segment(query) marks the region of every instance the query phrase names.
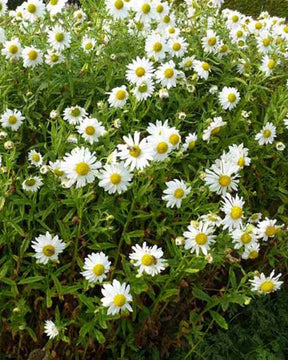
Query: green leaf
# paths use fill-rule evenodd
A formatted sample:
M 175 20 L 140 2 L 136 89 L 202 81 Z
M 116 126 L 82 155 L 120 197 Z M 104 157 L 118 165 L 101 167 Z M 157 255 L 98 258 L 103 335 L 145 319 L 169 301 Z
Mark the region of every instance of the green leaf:
M 215 311 L 211 310 L 209 312 L 215 322 L 221 327 L 226 330 L 228 330 L 228 325 L 225 319 L 219 314 Z
M 28 284 L 38 282 L 43 280 L 45 278 L 42 276 L 33 276 L 35 277 L 31 277 L 24 279 L 21 280 L 17 283 L 20 285 Z

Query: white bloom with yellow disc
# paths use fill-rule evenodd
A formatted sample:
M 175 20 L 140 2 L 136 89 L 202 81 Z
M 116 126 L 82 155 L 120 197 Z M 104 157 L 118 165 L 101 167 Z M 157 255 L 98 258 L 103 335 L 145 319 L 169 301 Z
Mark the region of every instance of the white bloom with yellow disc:
M 276 291 L 280 289 L 282 284 L 283 284 L 283 281 L 279 281 L 279 279 L 282 274 L 280 272 L 278 275 L 274 276 L 275 271 L 273 270 L 267 278 L 262 272 L 259 276 L 254 276 L 254 277 L 250 282 L 252 286 L 251 290 L 260 294 L 267 294 Z
M 81 273 L 89 282 L 94 283 L 99 282 L 101 283 L 107 276 L 108 271 L 109 273 L 111 263 L 106 255 L 102 252 L 98 253 L 93 253 L 88 255 L 85 259 L 83 268 L 85 270 Z
M 186 185 L 183 180 L 174 179 L 174 180 L 165 183 L 167 187 L 163 192 L 165 195 L 161 198 L 168 203 L 165 206 L 173 208 L 175 205 L 177 208 L 181 208 L 182 200 L 185 199 L 192 189 Z
M 37 236 L 33 242 L 32 240 L 32 247 L 35 251 L 36 252 L 34 256 L 35 256 L 39 263 L 46 264 L 51 260 L 52 261 L 58 260 L 58 257 L 60 253 L 62 253 L 66 246 L 66 244 L 60 239 L 59 239 L 58 235 L 52 237 L 52 235 L 47 231 L 45 235 L 41 235 Z
M 132 297 L 130 293 L 130 285 L 125 283 L 125 282 L 121 284 L 118 280 L 114 279 L 112 284 L 104 284 L 103 286 L 102 293 L 104 297 L 101 300 L 103 306 L 108 307 L 107 315 L 113 315 L 118 314 L 121 310 L 121 312 L 127 310 L 131 312 L 133 311 L 131 305 L 128 303 L 132 301 Z
M 207 255 L 210 249 L 210 245 L 215 242 L 214 228 L 207 223 L 201 221 L 196 225 L 192 225 L 192 224 L 188 226 L 188 230 L 183 233 L 184 238 L 185 236 L 185 249 L 190 249 L 191 253 L 196 253 L 198 257 L 200 250 L 205 255 Z
M 113 164 L 106 164 L 103 169 L 99 172 L 98 176 L 99 180 L 99 186 L 104 188 L 104 190 L 111 194 L 117 193 L 120 194 L 126 191 L 131 181 L 133 176 L 130 172 L 128 168 L 122 163 L 117 163 Z

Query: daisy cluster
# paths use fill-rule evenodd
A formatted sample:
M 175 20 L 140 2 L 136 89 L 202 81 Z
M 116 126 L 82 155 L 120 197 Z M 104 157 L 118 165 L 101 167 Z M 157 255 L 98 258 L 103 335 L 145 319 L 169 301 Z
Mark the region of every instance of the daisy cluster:
M 249 263 L 258 258 L 263 244 L 273 244 L 284 225 L 264 213 L 254 213 L 245 198 L 245 177 L 257 160 L 257 152 L 272 149 L 275 139 L 288 129 L 288 112 L 281 114 L 282 123 L 266 116 L 264 122 L 259 125 L 248 110 L 255 97 L 255 91 L 271 86 L 271 80 L 282 77 L 288 57 L 288 27 L 284 20 L 262 12 L 257 20 L 233 10 L 220 10 L 224 0 L 210 0 L 204 13 L 198 0 L 185 0 L 180 9 L 165 0 L 105 0 L 105 18 L 100 26 L 92 22 L 92 15 L 68 6 L 65 0 L 50 0 L 46 5 L 40 0 L 27 0 L 14 11 L 7 12 L 7 0 L 0 0 L 0 17 L 6 20 L 6 27 L 0 28 L 1 64 L 8 69 L 12 66 L 26 76 L 28 84 L 44 70 L 53 79 L 54 73 L 66 78 L 73 60 L 81 69 L 77 76 L 83 76 L 102 59 L 116 61 L 122 54 L 111 54 L 110 43 L 117 38 L 117 29 L 121 28 L 139 47 L 136 57 L 125 51 L 125 60 L 103 85 L 95 85 L 101 69 L 95 76 L 92 94 L 97 87 L 97 106 L 91 105 L 96 98 L 74 97 L 71 88 L 69 101 L 63 91 L 48 109 L 47 124 L 40 121 L 34 124 L 28 107 L 20 102 L 4 99 L 0 117 L 1 139 L 10 138 L 3 145 L 8 152 L 18 147 L 19 133 L 24 137 L 32 127 L 37 141 L 23 147 L 18 165 L 20 169 L 15 181 L 16 190 L 32 197 L 36 203 L 43 189 L 49 189 L 52 180 L 68 198 L 77 188 L 84 193 L 89 189 L 106 199 L 120 196 L 127 201 L 130 189 L 136 187 L 139 175 L 147 180 L 161 172 L 166 165 L 168 176 L 158 186 L 153 199 L 161 206 L 168 208 L 167 213 L 185 227 L 185 223 L 180 221 L 181 210 L 190 214 L 196 196 L 205 195 L 206 210 L 212 206 L 215 212 L 192 210 L 198 216 L 191 221 L 186 231 L 179 229 L 176 245 L 182 245 L 181 256 L 203 257 L 207 263 L 213 262 L 212 254 L 217 252 L 218 239 L 222 236 L 228 238 L 226 248 L 232 246 L 239 257 Z M 110 316 L 124 311 L 134 311 L 133 285 L 115 278 L 112 255 L 105 249 L 87 254 L 78 264 L 87 287 L 101 286 L 101 302 Z M 149 238 L 139 244 L 131 245 L 129 253 L 121 254 L 123 261 L 128 260 L 137 270 L 135 278 L 154 278 L 174 263 L 165 257 L 166 248 L 148 244 Z M 47 266 L 59 263 L 59 257 L 70 245 L 62 235 L 54 235 L 52 230 L 34 237 L 31 244 L 37 263 Z M 274 271 L 267 277 L 262 273 L 251 280 L 251 290 L 263 295 L 279 289 L 282 283 Z M 197 124 L 190 121 L 193 110 L 178 104 L 187 93 L 201 102 Z M 249 145 L 244 141 L 235 122 L 236 115 L 252 131 Z M 59 329 L 50 319 L 45 322 L 45 333 L 51 338 L 59 336 Z M 56 146 L 48 135 L 51 131 L 65 133 L 65 142 Z M 172 103 L 177 109 L 168 119 L 160 113 Z M 1 172 L 10 174 L 8 161 L 3 164 L 0 157 Z M 256 77 L 260 79 L 256 90 L 248 82 Z M 196 162 L 195 179 L 190 176 L 192 160 Z M 137 119 L 139 108 L 145 109 L 145 119 Z M 283 151 L 286 144 L 278 142 L 275 149 Z M 154 118 L 152 108 L 160 109 L 159 116 Z M 33 96 L 30 91 L 23 95 L 24 100 Z M 232 132 L 233 142 L 226 142 Z M 178 171 L 177 164 L 182 164 L 183 171 Z M 197 178 L 202 184 L 195 189 Z M 230 72 L 225 79 L 226 67 Z M 227 147 L 220 143 L 223 138 Z

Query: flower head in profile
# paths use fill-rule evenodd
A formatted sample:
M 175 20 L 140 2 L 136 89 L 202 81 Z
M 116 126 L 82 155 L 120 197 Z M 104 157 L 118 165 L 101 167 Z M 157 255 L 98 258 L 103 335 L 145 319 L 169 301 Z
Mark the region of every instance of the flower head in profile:
M 54 322 L 50 320 L 46 320 L 44 326 L 44 333 L 50 338 L 48 339 L 53 339 L 58 336 L 59 332 L 59 331 Z

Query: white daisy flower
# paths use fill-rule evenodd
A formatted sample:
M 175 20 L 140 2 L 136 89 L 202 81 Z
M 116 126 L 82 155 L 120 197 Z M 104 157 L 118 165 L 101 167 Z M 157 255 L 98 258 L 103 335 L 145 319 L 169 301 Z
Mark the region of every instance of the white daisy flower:
M 242 228 L 240 227 L 243 226 L 242 220 L 243 222 L 243 209 L 244 203 L 243 198 L 241 198 L 237 195 L 233 198 L 228 192 L 223 198 L 221 210 L 225 213 L 225 217 L 222 222 L 223 224 L 223 229 L 229 229 L 229 231 L 234 230 L 232 229 Z
M 147 138 L 160 136 L 166 133 L 170 130 L 170 126 L 168 124 L 168 120 L 165 120 L 162 124 L 162 121 L 158 120 L 157 119 L 155 124 L 151 123 L 148 124 L 147 131 L 150 135 L 151 136 Z
M 262 216 L 262 214 L 260 213 L 255 213 L 251 215 L 248 220 L 249 223 L 257 223 L 261 220 Z
M 238 28 L 240 27 L 243 20 L 243 15 L 239 12 L 235 10 L 232 10 L 227 17 L 226 23 L 228 27 L 228 28 L 233 29 Z
M 235 249 L 241 249 L 239 248 L 250 246 L 257 242 L 256 234 L 256 230 L 254 226 L 249 224 L 247 224 L 245 228 L 235 229 L 235 230 L 231 232 L 232 240 Z
M 76 10 L 73 14 L 74 19 L 78 20 L 76 21 L 79 22 L 84 22 L 86 20 L 87 16 L 82 10 Z
M 168 15 L 170 11 L 170 8 L 168 2 L 160 0 L 153 0 L 153 3 L 155 7 L 155 10 L 157 14 L 159 19 L 166 15 Z
M 245 246 L 244 251 L 241 256 L 243 260 L 249 260 L 247 259 L 253 260 L 259 257 L 260 246 L 258 242 L 252 242 L 254 243 L 247 245 L 249 246 Z
M 172 149 L 172 147 L 169 141 L 169 137 L 167 133 L 164 133 L 164 134 L 156 136 L 150 136 L 149 139 L 149 143 L 153 150 L 153 157 L 154 161 L 164 161 L 168 156 Z
M 27 191 L 34 192 L 35 192 L 40 189 L 40 188 L 43 184 L 41 179 L 37 176 L 32 176 L 34 177 L 29 177 L 28 179 L 24 180 L 22 184 L 22 188 Z
M 119 108 L 123 107 L 126 103 L 128 98 L 128 93 L 126 89 L 126 86 L 122 85 L 124 86 L 114 88 L 109 94 L 110 94 L 108 100 L 109 103 L 111 107 Z
M 225 126 L 227 123 L 222 120 L 222 117 L 215 117 L 211 123 L 209 124 L 208 128 L 203 131 L 203 135 L 202 138 L 203 140 L 209 142 L 212 134 L 214 136 L 219 134 L 221 127 Z
M 146 273 L 152 276 L 154 276 L 158 274 L 165 269 L 164 265 L 166 260 L 162 259 L 163 253 L 162 248 L 159 248 L 155 245 L 152 247 L 147 246 L 145 241 L 142 246 L 138 245 L 132 246 L 132 250 L 135 251 L 129 255 L 129 259 L 133 260 L 133 264 L 135 267 L 139 267 L 138 272 L 139 274 Z
M 282 274 L 280 273 L 276 276 L 274 276 L 275 271 L 273 270 L 269 276 L 267 277 L 262 273 L 258 276 L 254 276 L 254 277 L 250 282 L 252 286 L 251 290 L 255 292 L 257 292 L 261 294 L 266 294 L 279 290 L 281 286 L 283 283 L 283 281 L 279 281 L 279 279 Z
M 99 172 L 98 176 L 99 180 L 99 186 L 104 188 L 104 190 L 111 194 L 117 193 L 120 194 L 126 191 L 131 181 L 133 176 L 127 168 L 123 163 L 116 163 L 114 164 L 106 164 L 103 169 Z
M 194 56 L 191 56 L 183 58 L 179 65 L 180 65 L 180 66 L 184 71 L 186 70 L 190 70 L 192 69 L 195 58 Z
M 240 94 L 238 90 L 236 88 L 232 87 L 227 87 L 225 86 L 219 94 L 219 101 L 221 105 L 224 110 L 231 110 L 236 107 L 236 106 L 240 100 Z
M 98 141 L 99 137 L 103 136 L 106 132 L 105 128 L 102 123 L 103 122 L 99 122 L 96 118 L 85 118 L 76 128 L 83 138 L 91 144 Z
M 63 252 L 64 248 L 65 250 L 66 244 L 60 239 L 59 239 L 58 235 L 52 237 L 52 235 L 47 231 L 45 235 L 41 235 L 37 236 L 33 242 L 32 240 L 32 248 L 35 250 L 36 254 L 34 255 L 38 261 L 38 262 L 43 264 L 47 264 L 49 260 L 53 261 L 58 260 L 58 255 Z
M 151 147 L 146 138 L 145 138 L 140 141 L 140 133 L 136 131 L 133 137 L 129 134 L 128 137 L 126 136 L 123 137 L 125 144 L 119 144 L 117 147 L 119 151 L 117 155 L 121 160 L 125 161 L 125 166 L 127 167 L 129 166 L 131 170 L 138 169 L 142 170 L 149 165 L 149 161 L 153 160 L 153 155 Z
M 146 100 L 153 95 L 154 91 L 154 84 L 153 80 L 149 79 L 145 79 L 147 80 L 141 82 L 133 89 L 133 93 L 137 100 L 139 101 Z
M 25 118 L 24 117 L 19 110 L 14 110 L 6 109 L 4 113 L 2 115 L 0 119 L 0 121 L 1 125 L 5 128 L 9 128 L 14 131 L 17 131 Z
M 65 155 L 63 160 L 61 170 L 65 171 L 65 174 L 69 181 L 67 186 L 69 187 L 76 183 L 76 188 L 84 187 L 85 185 L 93 182 L 95 178 L 98 173 L 98 169 L 101 167 L 101 163 L 97 159 L 94 152 L 92 154 L 88 148 L 81 147 L 73 149 L 69 155 L 69 153 Z
M 217 159 L 213 165 L 208 169 L 205 170 L 206 175 L 205 179 L 205 183 L 211 191 L 215 192 L 220 195 L 225 195 L 227 191 L 231 191 L 232 190 L 237 191 L 238 187 L 238 182 L 239 182 L 238 178 L 239 176 L 238 172 L 239 168 L 238 166 L 232 163 Z
M 192 150 L 195 146 L 197 139 L 197 134 L 195 133 L 190 133 L 186 136 L 185 141 L 183 145 L 183 151 Z
M 114 17 L 116 19 L 122 19 L 126 18 L 129 14 L 130 7 L 128 3 L 126 1 L 122 0 L 106 0 L 106 8 L 110 15 Z
M 242 168 L 245 166 L 249 166 L 251 162 L 251 160 L 248 156 L 248 148 L 245 148 L 243 144 L 238 145 L 234 144 L 229 146 L 229 154 L 228 152 L 229 159 L 230 161 L 241 168 Z
M 25 47 L 22 52 L 23 62 L 23 66 L 26 67 L 32 67 L 32 68 L 40 64 L 42 64 L 43 60 L 43 56 L 42 52 L 38 49 L 32 46 L 30 47 Z
M 177 82 L 177 76 L 180 72 L 175 68 L 175 64 L 172 60 L 170 61 L 159 66 L 159 67 L 155 73 L 155 77 L 156 77 L 158 83 L 165 87 L 169 90 L 171 87 L 175 87 Z
M 269 55 L 265 55 L 262 60 L 262 63 L 260 67 L 260 70 L 264 72 L 266 76 L 267 76 L 271 75 L 277 64 L 277 63 L 273 58 L 268 56 Z
M 81 122 L 87 115 L 87 113 L 85 109 L 79 106 L 75 106 L 66 108 L 65 109 L 63 113 L 63 119 L 69 123 L 69 124 L 74 125 L 81 123 Z
M 202 61 L 194 60 L 193 63 L 193 70 L 197 73 L 200 78 L 207 80 L 209 75 L 209 72 L 211 72 L 211 68 L 209 64 L 209 63 Z
M 65 6 L 67 2 L 67 0 L 50 0 L 47 5 L 47 9 L 51 16 L 52 15 L 57 15 L 55 14 L 60 13 Z
M 197 252 L 196 253 L 198 257 L 200 250 L 205 255 L 207 255 L 210 249 L 210 245 L 214 243 L 216 235 L 213 235 L 214 229 L 213 227 L 209 226 L 209 224 L 201 221 L 196 225 L 198 226 L 189 225 L 188 230 L 183 233 L 184 238 L 185 236 L 185 249 L 190 249 L 191 253 Z
M 173 27 L 171 28 L 175 28 L 176 23 L 176 19 L 175 15 L 171 12 L 170 13 L 163 16 L 158 21 L 158 28 L 160 31 L 164 29 L 164 30 Z M 177 35 L 178 35 L 178 33 L 174 34 Z
M 154 70 L 153 63 L 145 58 L 141 58 L 137 56 L 136 60 L 133 60 L 132 63 L 128 64 L 127 68 L 126 75 L 127 80 L 131 82 L 133 84 L 138 84 L 146 80 L 151 78 L 153 76 Z
M 55 162 L 51 162 L 50 160 L 49 165 L 50 171 L 57 177 L 61 179 L 63 179 L 65 177 L 65 173 L 62 169 L 62 161 L 60 160 L 56 160 Z
M 273 238 L 279 231 L 284 225 L 276 225 L 277 220 L 273 220 L 266 217 L 265 220 L 259 221 L 257 225 L 257 236 L 258 238 L 264 240 L 262 241 L 266 241 L 270 238 Z
M 107 276 L 108 271 L 109 273 L 111 263 L 106 255 L 102 252 L 98 253 L 92 253 L 85 258 L 83 270 L 84 268 L 84 271 L 80 273 L 90 282 L 93 283 L 99 282 L 101 283 Z
M 96 43 L 95 39 L 93 38 L 91 38 L 86 35 L 85 35 L 82 40 L 82 45 L 81 45 L 84 51 L 87 53 L 91 52 L 95 47 Z
M 107 315 L 114 315 L 126 310 L 126 309 L 131 312 L 133 311 L 131 305 L 128 303 L 132 301 L 132 297 L 130 293 L 130 285 L 125 283 L 122 284 L 114 278 L 112 284 L 104 284 L 103 286 L 102 293 L 104 297 L 101 300 L 103 306 L 108 307 Z
M 162 35 L 158 34 L 152 34 L 146 37 L 145 50 L 149 58 L 154 58 L 156 62 L 157 61 L 164 59 L 168 50 L 166 41 L 164 37 Z
M 59 332 L 59 331 L 54 322 L 50 320 L 46 320 L 44 326 L 44 333 L 50 338 L 48 339 L 52 339 L 58 336 Z
M 42 165 L 43 161 L 41 153 L 37 152 L 33 149 L 34 150 L 30 150 L 28 154 L 28 159 L 30 162 L 32 164 L 38 167 L 40 167 Z
M 209 53 L 216 53 L 219 46 L 219 38 L 213 30 L 207 30 L 206 35 L 206 36 L 201 39 L 202 45 L 204 52 Z
M 8 8 L 7 4 L 8 0 L 0 0 L 0 16 L 4 15 L 6 12 Z
M 48 33 L 48 42 L 53 49 L 60 52 L 70 47 L 71 40 L 71 36 L 70 33 L 64 31 L 64 30 L 61 26 L 57 25 L 56 24 Z
M 167 133 L 169 143 L 172 147 L 173 149 L 178 148 L 179 148 L 181 141 L 181 137 L 179 131 L 179 130 L 174 127 L 172 127 L 166 130 L 166 135 Z
M 3 55 L 7 58 L 5 59 L 18 59 L 21 57 L 22 53 L 22 48 L 18 38 L 14 38 L 9 41 L 5 41 L 3 44 L 3 47 L 1 51 L 2 55 Z
M 255 139 L 256 140 L 258 141 L 259 145 L 270 144 L 272 144 L 276 136 L 276 128 L 272 123 L 268 122 L 261 130 L 260 132 L 256 134 Z
M 149 23 L 153 20 L 157 19 L 157 14 L 155 10 L 155 3 L 150 0 L 137 0 L 132 3 L 133 9 L 136 13 L 135 18 L 136 21 L 139 21 L 145 24 Z
M 36 21 L 38 18 L 42 18 L 45 14 L 45 4 L 40 0 L 28 0 L 23 4 L 24 8 L 23 11 L 23 16 L 25 20 L 32 22 Z
M 260 36 L 256 37 L 258 51 L 263 54 L 267 54 L 271 52 L 273 48 L 273 39 L 272 35 L 268 32 L 266 31 L 264 31 L 260 33 Z
M 182 180 L 175 179 L 173 180 L 165 183 L 167 187 L 163 192 L 165 195 L 161 198 L 168 203 L 165 205 L 172 208 L 175 206 L 180 209 L 182 202 L 182 200 L 187 197 L 191 190 L 191 188 L 186 185 Z
M 64 62 L 64 57 L 61 53 L 54 50 L 49 49 L 48 51 L 47 49 L 47 54 L 45 54 L 45 63 L 49 65 L 50 67 L 54 67 L 53 66 Z
M 208 213 L 208 214 L 201 215 L 200 218 L 201 221 L 208 224 L 211 227 L 220 227 L 218 226 L 222 225 L 222 221 L 221 217 L 216 214 L 212 213 Z
M 174 57 L 182 58 L 185 54 L 187 50 L 188 46 L 188 44 L 185 40 L 184 38 L 179 36 L 180 37 L 174 37 L 168 41 L 168 50 L 171 56 L 176 56 Z

